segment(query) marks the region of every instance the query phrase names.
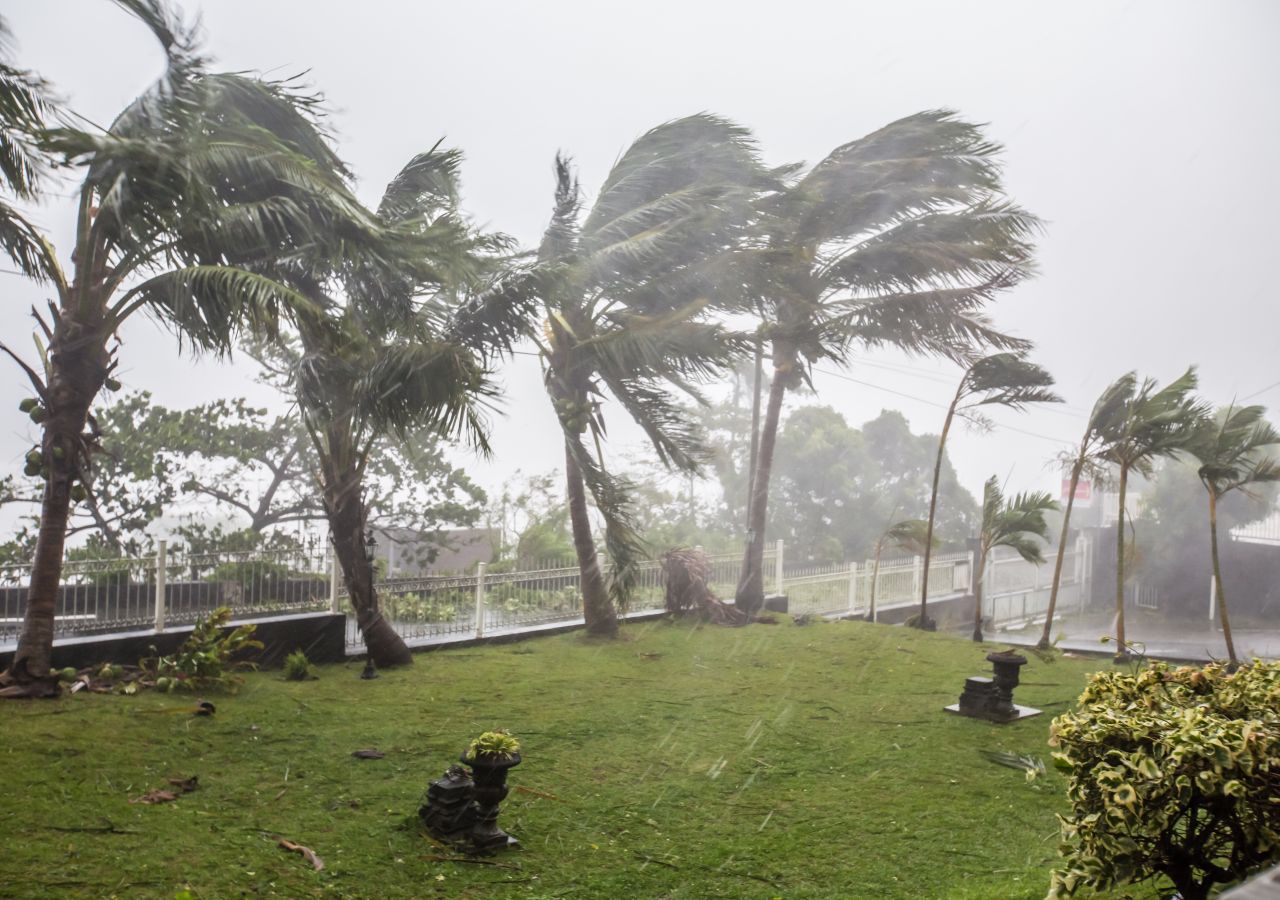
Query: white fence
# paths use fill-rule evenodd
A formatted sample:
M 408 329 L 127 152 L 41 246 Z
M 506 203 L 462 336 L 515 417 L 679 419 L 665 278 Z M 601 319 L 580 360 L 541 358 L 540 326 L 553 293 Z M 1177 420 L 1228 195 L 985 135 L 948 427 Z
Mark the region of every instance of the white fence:
M 229 607 L 236 619 L 249 619 L 285 613 L 328 609 L 332 601 L 332 565 L 323 549 L 316 551 L 270 551 L 170 554 L 162 540 L 154 557 L 66 561 L 62 573 L 62 582 L 55 604 L 55 639 L 149 629 L 162 631 L 168 626 L 192 624 L 200 617 L 221 606 Z M 0 647 L 15 643 L 25 615 L 31 573 L 30 566 L 0 566 Z
M 1042 618 L 1047 612 L 1056 554 L 1047 554 L 1045 563 L 1037 565 L 1024 561 L 1011 550 L 997 548 L 988 560 L 984 581 L 983 601 L 985 617 L 995 626 L 1010 625 Z M 1064 614 L 1070 611 L 1082 612 L 1087 599 L 1086 590 L 1089 568 L 1089 544 L 1082 536 L 1065 551 L 1057 609 Z
M 916 557 L 882 560 L 877 570 L 874 561 L 791 568 L 785 570 L 782 582 L 783 592 L 788 595 L 789 609 L 791 613 L 864 615 L 871 613 L 873 601 L 877 610 L 919 602 L 924 558 Z M 933 556 L 930 561 L 929 596 L 935 598 L 969 592 L 973 560 L 968 552 Z
M 481 565 L 476 573 L 392 580 L 375 585 L 383 616 L 410 646 L 534 630 L 583 620 L 579 570 L 576 561 L 554 561 L 523 571 L 494 571 L 498 567 Z M 665 606 L 660 561 L 651 559 L 641 564 L 626 614 L 659 611 Z M 712 589 L 723 599 L 733 596 L 743 555 L 737 553 L 710 556 Z M 764 567 L 765 583 L 772 588 L 777 584 L 777 561 L 782 550 L 780 542 L 765 552 Z M 352 618 L 348 621 L 347 646 L 361 646 L 361 640 Z M 345 598 L 345 588 L 338 587 L 340 602 Z

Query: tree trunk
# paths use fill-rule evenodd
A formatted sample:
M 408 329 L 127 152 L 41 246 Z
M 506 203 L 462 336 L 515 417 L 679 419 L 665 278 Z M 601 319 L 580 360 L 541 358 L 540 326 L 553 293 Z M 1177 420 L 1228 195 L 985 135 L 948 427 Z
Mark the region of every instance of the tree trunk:
M 607 590 L 591 531 L 585 485 L 581 471 L 566 441 L 566 476 L 568 507 L 575 550 L 579 566 L 585 628 L 588 635 L 613 638 L 617 636 L 619 624 L 616 610 Z
M 1114 658 L 1115 663 L 1126 663 L 1131 658 L 1126 640 L 1124 610 L 1124 525 L 1128 467 L 1122 464 L 1120 473 L 1119 492 L 1119 503 L 1117 527 L 1116 630 L 1117 651 Z
M 331 458 L 323 469 L 325 473 L 324 499 L 335 551 L 341 567 L 345 584 L 369 656 L 378 668 L 412 664 L 413 658 L 405 642 L 381 614 L 374 586 L 374 570 L 365 545 L 366 517 L 359 475 L 350 470 L 340 471 Z
M 104 383 L 108 373 L 109 357 L 100 324 L 96 320 L 78 321 L 64 311 L 57 320 L 49 352 L 49 377 L 46 390 L 47 416 L 44 425 L 41 450 L 47 478 L 42 500 L 41 517 L 22 631 L 11 666 L 0 678 L 0 684 L 11 685 L 11 695 L 50 696 L 58 694 L 56 680 L 51 676 L 55 610 L 60 586 L 67 524 L 72 501 L 71 490 L 87 460 L 88 448 L 84 437 L 90 405 Z
M 1062 523 L 1057 557 L 1054 570 L 1049 601 L 1042 635 L 1037 644 L 1037 649 L 1046 650 L 1051 646 L 1050 635 L 1059 589 L 1065 551 L 1068 538 L 1069 523 L 1073 507 L 1075 493 L 1083 467 L 1084 457 L 1080 456 L 1072 468 L 1069 492 Z
M 780 355 L 775 345 L 775 374 L 771 385 L 765 418 L 761 431 L 756 469 L 753 475 L 747 541 L 747 545 L 735 597 L 737 607 L 750 616 L 762 607 L 764 602 L 763 563 L 769 484 L 781 409 L 789 373 L 779 361 Z
M 1216 493 L 1211 488 L 1209 492 L 1209 510 L 1211 541 L 1211 554 L 1215 586 L 1216 602 L 1228 651 L 1230 670 L 1235 671 L 1239 665 L 1234 646 L 1226 603 L 1220 564 L 1218 540 L 1217 535 Z
M 934 469 L 925 543 L 923 550 L 924 561 L 923 565 L 920 607 L 916 627 L 930 630 L 927 608 L 928 587 L 937 499 L 939 490 L 940 472 L 944 456 L 946 441 L 963 385 L 964 381 L 948 409 L 943 428 L 939 439 L 938 450 Z
M 883 546 L 883 539 L 877 542 L 871 579 L 868 617 L 868 621 L 875 623 L 877 618 L 876 601 L 877 584 Z
M 975 642 L 983 642 L 982 621 L 982 610 L 983 588 L 986 561 L 988 550 L 980 544 L 977 558 L 974 584 L 975 606 L 974 629 L 972 637 Z

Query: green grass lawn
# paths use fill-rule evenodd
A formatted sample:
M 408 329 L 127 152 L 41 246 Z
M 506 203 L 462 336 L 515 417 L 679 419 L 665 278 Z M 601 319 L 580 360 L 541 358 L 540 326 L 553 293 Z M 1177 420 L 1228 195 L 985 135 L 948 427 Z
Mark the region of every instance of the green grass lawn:
M 184 695 L 76 695 L 57 701 L 1 704 L 0 788 L 9 838 L 0 857 L 0 897 L 169 897 L 303 896 L 380 898 L 425 896 L 840 897 L 1040 898 L 1058 852 L 1055 812 L 1064 810 L 1063 781 L 1053 770 L 1035 782 L 978 756 L 980 747 L 1050 755 L 1045 743 L 1052 715 L 1072 704 L 1097 661 L 1031 659 L 1016 698 L 1047 713 L 1004 728 L 946 714 L 966 676 L 990 671 L 982 656 L 996 645 L 852 622 L 783 624 L 734 629 L 661 622 L 628 625 L 617 642 L 592 644 L 576 634 L 422 654 L 414 666 L 364 683 L 357 664 L 320 667 L 317 682 L 284 682 L 278 673 L 253 673 L 236 696 L 216 696 L 217 715 L 201 719 L 176 710 L 193 699 Z M 480 731 L 505 726 L 524 742 L 500 822 L 523 845 L 484 864 L 439 860 L 454 855 L 417 831 L 415 814 L 424 790 Z M 130 805 L 129 799 L 194 773 L 201 788 L 162 805 Z M 326 866 L 319 872 L 275 843 L 278 835 L 314 849 Z M 354 759 L 351 751 L 373 745 L 387 753 L 381 760 Z

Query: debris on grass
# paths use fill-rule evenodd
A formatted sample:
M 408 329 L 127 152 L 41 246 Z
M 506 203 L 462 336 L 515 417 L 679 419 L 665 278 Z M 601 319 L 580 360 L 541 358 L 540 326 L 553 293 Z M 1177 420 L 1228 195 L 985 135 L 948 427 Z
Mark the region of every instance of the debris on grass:
M 312 849 L 282 837 L 277 837 L 278 846 L 289 851 L 298 853 L 304 857 L 313 867 L 317 871 L 321 871 L 325 868 L 322 860 Z
M 380 759 L 385 758 L 385 753 L 375 748 L 367 748 L 354 751 L 351 755 L 356 758 L 363 759 Z

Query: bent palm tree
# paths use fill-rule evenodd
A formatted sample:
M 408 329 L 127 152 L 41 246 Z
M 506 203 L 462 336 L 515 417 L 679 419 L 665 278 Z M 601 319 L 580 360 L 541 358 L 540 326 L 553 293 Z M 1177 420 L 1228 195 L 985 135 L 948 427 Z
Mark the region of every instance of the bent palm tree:
M 160 40 L 169 61 L 165 74 L 98 135 L 65 127 L 40 134 L 41 145 L 88 170 L 80 189 L 71 265 L 64 268 L 50 242 L 32 229 L 32 258 L 14 257 L 28 276 L 51 284 L 57 296 L 46 317 L 38 315 L 43 372 L 18 360 L 37 394 L 31 415 L 43 428 L 39 467 L 46 480 L 23 633 L 5 680 L 16 683 L 13 692 L 49 693 L 54 613 L 70 504 L 90 483 L 91 455 L 97 445 L 89 407 L 119 362 L 110 341 L 127 319 L 141 311 L 149 312 L 195 348 L 226 351 L 236 330 L 247 325 L 269 334 L 283 316 L 306 317 L 319 314 L 304 296 L 246 267 L 304 242 L 314 221 L 347 222 L 348 243 L 357 247 L 369 239 L 363 223 L 352 219 L 350 193 L 314 162 L 331 154 L 314 138 L 310 98 L 299 96 L 283 85 L 243 76 L 208 73 L 192 37 L 158 0 L 119 0 Z
M 934 469 L 926 534 L 923 551 L 924 559 L 921 583 L 920 609 L 915 621 L 916 627 L 932 630 L 933 624 L 927 615 L 928 584 L 939 484 L 947 437 L 954 418 L 957 414 L 981 425 L 990 425 L 977 409 L 986 406 L 1002 406 L 1018 410 L 1033 402 L 1062 402 L 1062 398 L 1047 389 L 1054 383 L 1053 377 L 1041 367 L 1025 360 L 1020 353 L 1000 353 L 978 359 L 966 370 L 949 405 L 940 436 Z
M 1129 372 L 1106 388 L 1093 407 L 1080 443 L 1075 453 L 1063 460 L 1063 464 L 1070 466 L 1070 479 L 1066 504 L 1062 520 L 1057 554 L 1044 626 L 1037 648 L 1046 651 L 1051 645 L 1050 638 L 1060 584 L 1069 531 L 1069 527 L 1076 491 L 1082 477 L 1087 477 L 1096 486 L 1102 484 L 1107 473 L 1100 455 L 1103 444 L 1103 431 L 1114 426 L 1114 420 L 1123 407 L 1123 399 L 1134 391 L 1137 373 Z
M 980 643 L 983 639 L 982 626 L 983 584 L 987 560 L 992 550 L 1002 546 L 1011 548 L 1025 561 L 1038 565 L 1044 562 L 1042 544 L 1048 540 L 1048 528 L 1044 514 L 1059 507 L 1047 492 L 1021 493 L 1006 501 L 996 477 L 992 476 L 984 485 L 983 514 L 975 565 L 974 582 L 975 606 L 973 640 Z
M 525 323 L 527 311 L 496 277 L 505 238 L 477 232 L 460 213 L 458 175 L 461 153 L 437 146 L 413 158 L 389 184 L 374 217 L 384 233 L 383 255 L 306 253 L 268 271 L 319 303 L 337 310 L 334 321 L 319 327 L 303 322 L 298 330 L 299 353 L 288 348 L 264 349 L 264 355 L 283 359 L 287 382 L 296 397 L 307 434 L 317 454 L 317 475 L 334 548 L 367 651 L 376 664 L 383 667 L 413 662 L 407 646 L 381 612 L 375 589 L 373 563 L 366 549 L 369 522 L 363 479 L 378 440 L 390 434 L 407 441 L 411 434 L 467 435 L 487 453 L 483 406 L 495 393 L 481 355 L 505 348 Z
M 1262 418 L 1266 410 L 1260 406 L 1236 407 L 1233 403 L 1202 419 L 1188 449 L 1201 463 L 1197 473 L 1208 494 L 1211 553 L 1217 603 L 1230 663 L 1233 668 L 1239 664 L 1233 642 L 1220 564 L 1217 523 L 1217 504 L 1224 496 L 1235 489 L 1248 494 L 1250 485 L 1280 481 L 1280 451 L 1266 449 L 1280 444 L 1280 434 Z
M 826 159 L 763 201 L 761 234 L 750 254 L 765 336 L 771 342 L 774 371 L 753 476 L 746 549 L 736 595 L 738 605 L 751 612 L 763 604 L 763 557 L 770 474 L 784 395 L 807 378 L 809 366 L 826 358 L 842 365 L 850 346 L 894 346 L 910 353 L 936 354 L 967 364 L 977 349 L 1018 350 L 1030 345 L 997 331 L 981 312 L 986 303 L 1030 274 L 1036 218 L 1003 198 L 995 145 L 950 111 L 930 111 L 908 117 L 834 150 Z
M 635 141 L 613 167 L 589 213 L 582 217 L 579 186 L 564 158 L 556 159 L 556 204 L 532 271 L 546 319 L 541 334 L 530 335 L 541 353 L 545 385 L 563 432 L 569 514 L 580 574 L 586 628 L 589 634 L 611 636 L 617 631 L 617 607 L 626 600 L 643 549 L 629 510 L 629 484 L 606 470 L 600 441 L 606 431 L 600 402 L 610 394 L 643 430 L 664 465 L 695 471 L 704 457 L 698 429 L 666 392 L 673 385 L 701 399 L 692 383 L 724 371 L 742 350 L 744 342 L 707 318 L 708 310 L 728 302 L 730 255 L 751 212 L 751 201 L 765 180 L 747 131 L 710 115 L 698 115 L 659 125 Z M 597 557 L 587 503 L 589 491 L 605 523 L 605 541 L 613 571 L 608 583 Z M 593 456 L 583 441 L 589 432 L 596 448 Z
M 1125 554 L 1124 536 L 1127 483 L 1131 470 L 1150 476 L 1155 458 L 1173 456 L 1187 449 L 1195 433 L 1197 423 L 1207 412 L 1206 407 L 1189 396 L 1198 384 L 1194 366 L 1163 388 L 1158 388 L 1154 379 L 1146 378 L 1139 384 L 1135 378 L 1124 387 L 1115 399 L 1116 407 L 1114 413 L 1101 429 L 1102 445 L 1099 458 L 1118 467 L 1118 493 L 1116 600 L 1116 662 L 1126 662 L 1130 657 L 1126 640 L 1124 608 Z

